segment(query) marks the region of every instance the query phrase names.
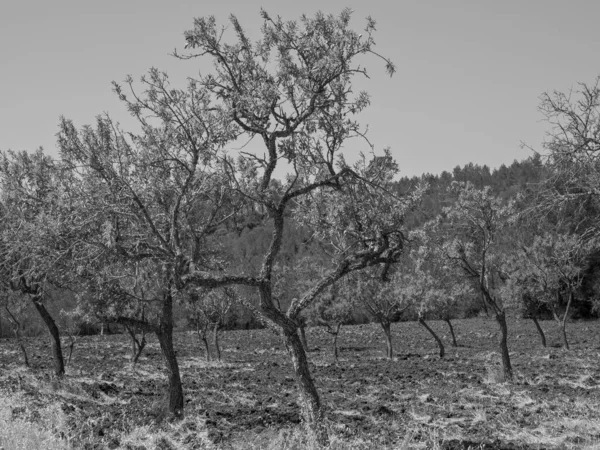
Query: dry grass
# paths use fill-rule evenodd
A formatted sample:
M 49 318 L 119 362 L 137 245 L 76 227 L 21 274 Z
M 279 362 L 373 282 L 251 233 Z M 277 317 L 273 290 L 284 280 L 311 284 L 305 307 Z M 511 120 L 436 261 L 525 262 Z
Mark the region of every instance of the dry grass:
M 52 450 L 68 450 L 72 448 L 67 441 L 61 437 L 66 429 L 64 414 L 58 405 L 51 405 L 38 411 L 35 418 L 29 416 L 26 409 L 18 398 L 0 396 L 0 449 L 11 450 L 33 450 L 37 449 Z M 16 411 L 23 411 L 25 417 L 15 417 Z

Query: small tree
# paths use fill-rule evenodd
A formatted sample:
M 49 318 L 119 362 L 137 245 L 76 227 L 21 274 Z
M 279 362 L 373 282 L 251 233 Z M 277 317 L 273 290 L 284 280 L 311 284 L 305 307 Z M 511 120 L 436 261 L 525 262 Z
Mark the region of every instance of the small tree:
M 542 235 L 535 237 L 531 245 L 522 247 L 514 263 L 515 267 L 510 276 L 510 284 L 512 293 L 522 300 L 527 311 L 531 311 L 540 306 L 548 308 L 557 324 L 560 331 L 565 349 L 569 349 L 569 345 L 566 332 L 566 324 L 574 296 L 578 294 L 587 265 L 587 258 L 596 248 L 595 240 L 588 240 L 576 235 L 546 232 Z M 542 343 L 546 340 L 542 332 Z
M 74 243 L 73 234 L 71 205 L 64 200 L 64 193 L 70 184 L 61 167 L 39 149 L 36 153 L 18 152 L 0 153 L 0 186 L 2 198 L 2 223 L 0 241 L 0 271 L 6 287 L 19 292 L 31 300 L 47 328 L 51 338 L 55 375 L 61 377 L 64 373 L 64 364 L 59 330 L 54 319 L 43 302 L 49 297 L 45 294 L 55 286 L 60 286 L 65 280 L 64 268 L 68 265 Z
M 207 361 L 211 361 L 210 351 L 208 343 L 208 332 L 212 327 L 213 339 L 213 344 L 215 351 L 217 360 L 221 361 L 221 351 L 219 343 L 219 331 L 230 324 L 235 322 L 234 308 L 238 300 L 238 296 L 233 287 L 224 287 L 212 290 L 196 289 L 192 290 L 187 300 L 186 308 L 192 313 L 192 321 L 196 327 L 196 331 L 200 340 L 204 343 Z
M 448 263 L 461 270 L 465 281 L 474 283 L 483 296 L 487 304 L 493 311 L 500 330 L 499 348 L 502 360 L 504 379 L 510 382 L 514 378 L 507 344 L 508 330 L 506 320 L 506 309 L 491 280 L 498 274 L 498 261 L 501 257 L 500 246 L 500 234 L 510 223 L 515 214 L 514 202 L 506 203 L 492 194 L 490 188 L 476 189 L 469 183 L 461 183 L 453 182 L 452 188 L 458 195 L 458 200 L 454 205 L 444 209 L 444 217 L 437 222 L 436 232 L 442 240 L 441 248 Z
M 324 327 L 325 331 L 332 336 L 332 347 L 334 360 L 338 364 L 338 338 L 341 326 L 350 324 L 353 318 L 354 307 L 354 303 L 350 297 L 347 280 L 343 280 L 331 286 L 321 294 L 313 305 L 306 311 L 310 322 L 315 325 Z
M 409 297 L 397 289 L 401 276 L 399 273 L 395 273 L 389 280 L 383 281 L 381 276 L 377 277 L 373 271 L 369 271 L 356 277 L 356 294 L 366 313 L 382 327 L 386 342 L 386 355 L 389 360 L 393 359 L 394 354 L 392 341 L 391 328 L 391 324 L 398 321 L 404 312 L 409 309 L 411 305 Z

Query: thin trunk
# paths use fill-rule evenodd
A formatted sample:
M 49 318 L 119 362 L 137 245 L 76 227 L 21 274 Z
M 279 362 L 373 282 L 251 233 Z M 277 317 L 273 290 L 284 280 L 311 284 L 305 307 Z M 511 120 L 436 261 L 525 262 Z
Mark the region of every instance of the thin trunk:
M 167 371 L 169 383 L 168 400 L 167 410 L 170 415 L 177 419 L 183 418 L 184 399 L 182 385 L 179 368 L 173 342 L 173 331 L 172 298 L 169 292 L 167 293 L 165 299 L 163 299 L 161 322 L 156 334 L 163 354 Z
M 305 332 L 306 327 L 305 325 L 301 325 L 299 328 L 299 333 L 301 342 L 305 352 L 308 352 L 309 350 L 306 335 L 306 330 Z
M 67 360 L 67 365 L 70 365 L 71 360 L 74 348 L 75 342 L 76 344 L 76 339 L 71 335 L 69 335 L 69 352 Z
M 333 351 L 335 362 L 338 363 L 338 348 L 337 343 L 340 327 L 341 329 L 341 324 L 336 324 L 336 327 L 332 334 L 333 334 Z
M 423 318 L 420 317 L 418 320 L 421 325 L 433 336 L 436 341 L 439 348 L 439 354 L 440 358 L 444 357 L 445 353 L 445 349 L 442 341 L 441 340 L 434 331 L 434 330 L 430 328 Z
M 568 341 L 566 331 L 566 324 L 568 317 L 569 312 L 573 297 L 573 293 L 571 291 L 569 294 L 569 298 L 560 326 L 561 324 L 561 332 L 564 346 L 566 350 L 570 350 L 569 342 Z
M 215 323 L 213 330 L 213 341 L 216 353 L 217 359 L 219 361 L 221 361 L 221 352 L 220 350 L 218 338 L 219 334 L 219 330 L 220 326 L 219 323 Z
M 536 327 L 537 330 L 540 336 L 541 342 L 543 347 L 546 348 L 547 344 L 545 334 L 536 316 L 532 314 L 531 318 Z
M 146 345 L 145 333 L 143 332 L 141 340 L 137 344 L 137 350 L 133 357 L 132 361 L 132 365 L 135 366 L 139 360 L 140 357 Z
M 55 375 L 60 377 L 65 374 L 65 369 L 60 340 L 60 336 L 58 328 L 54 320 L 43 304 L 41 299 L 41 295 L 36 295 L 32 297 L 33 304 L 40 315 L 46 326 L 50 335 L 52 342 L 52 350 L 54 362 L 54 369 Z
M 327 432 L 324 426 L 324 413 L 320 398 L 310 372 L 307 357 L 297 332 L 286 331 L 285 329 L 284 334 L 285 343 L 292 360 L 294 370 L 294 374 L 300 393 L 302 407 L 302 411 L 306 425 L 315 435 L 318 442 L 324 444 L 328 442 L 328 437 Z
M 139 359 L 146 344 L 145 333 L 144 329 L 141 332 L 141 340 L 138 340 L 135 332 L 135 328 L 128 325 L 124 325 L 126 329 L 130 335 L 132 344 L 131 358 L 130 358 L 132 366 L 136 365 Z
M 389 360 L 393 359 L 393 350 L 391 332 L 391 325 L 389 321 L 385 320 L 384 320 L 380 322 L 380 324 L 385 334 L 387 350 L 386 355 Z
M 203 342 L 205 350 L 205 358 L 207 362 L 211 362 L 211 356 L 208 342 L 207 337 L 207 326 L 203 326 L 203 327 L 198 323 L 197 322 L 196 328 L 197 334 L 200 341 Z
M 453 347 L 458 347 L 454 330 L 453 326 L 451 322 L 451 319 L 447 318 L 448 319 L 444 319 L 448 326 L 451 334 L 452 339 L 452 343 Z
M 504 310 L 498 310 L 495 317 L 499 325 L 501 332 L 499 344 L 502 361 L 504 377 L 504 380 L 508 382 L 513 382 L 513 374 L 508 347 L 507 343 L 508 331 L 506 320 L 506 314 Z

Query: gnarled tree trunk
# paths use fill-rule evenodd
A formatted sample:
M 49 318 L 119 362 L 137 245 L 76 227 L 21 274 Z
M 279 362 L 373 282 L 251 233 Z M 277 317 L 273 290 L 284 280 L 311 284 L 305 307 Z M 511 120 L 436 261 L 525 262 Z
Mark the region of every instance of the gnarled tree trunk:
M 321 443 L 329 442 L 326 430 L 324 427 L 324 413 L 320 398 L 313 380 L 310 373 L 308 362 L 303 346 L 297 333 L 284 330 L 284 338 L 286 346 L 292 360 L 294 370 L 294 374 L 300 393 L 303 414 L 305 422 L 310 429 L 315 433 L 317 440 Z
M 42 302 L 42 294 L 32 296 L 32 301 L 36 309 L 40 315 L 47 328 L 51 338 L 52 344 L 52 349 L 54 364 L 54 372 L 56 376 L 60 376 L 64 375 L 65 371 L 64 361 L 63 357 L 59 330 L 54 320 Z

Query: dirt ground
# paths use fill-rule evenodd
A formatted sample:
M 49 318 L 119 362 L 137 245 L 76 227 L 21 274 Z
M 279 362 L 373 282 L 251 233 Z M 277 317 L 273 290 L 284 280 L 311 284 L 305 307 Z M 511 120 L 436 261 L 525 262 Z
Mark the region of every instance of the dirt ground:
M 445 322 L 430 322 L 446 343 L 446 356 L 440 360 L 434 339 L 416 323 L 395 323 L 392 330 L 396 356 L 392 361 L 386 359 L 383 333 L 375 324 L 344 327 L 341 332 L 339 365 L 333 361 L 329 335 L 319 328 L 307 330 L 311 368 L 326 408 L 330 428 L 339 438 L 363 439 L 380 448 L 393 448 L 404 442 L 415 448 L 494 448 L 517 449 L 564 448 L 600 448 L 600 322 L 577 322 L 568 324 L 571 351 L 563 350 L 554 322 L 541 322 L 547 333 L 549 348 L 543 348 L 532 322 L 513 319 L 509 324 L 509 345 L 516 381 L 512 384 L 502 383 L 497 344 L 497 325 L 493 319 L 481 318 L 454 321 L 459 347 L 453 348 Z M 184 421 L 176 426 L 159 423 L 163 408 L 166 377 L 158 343 L 152 335 L 136 368 L 129 364 L 130 341 L 126 335 L 78 337 L 65 379 L 52 379 L 48 338 L 26 339 L 32 369 L 24 369 L 15 341 L 0 340 L 0 396 L 19 399 L 12 415 L 35 419 L 36 412 L 57 403 L 66 415 L 70 439 L 80 448 L 114 448 L 143 449 L 147 447 L 135 444 L 137 434 L 162 428 L 168 436 L 164 448 L 244 448 L 243 443 L 272 436 L 301 422 L 295 383 L 291 375 L 291 364 L 281 340 L 268 330 L 226 331 L 221 337 L 222 362 L 205 362 L 203 349 L 194 333 L 182 332 L 175 335 L 186 400 Z

